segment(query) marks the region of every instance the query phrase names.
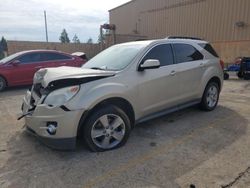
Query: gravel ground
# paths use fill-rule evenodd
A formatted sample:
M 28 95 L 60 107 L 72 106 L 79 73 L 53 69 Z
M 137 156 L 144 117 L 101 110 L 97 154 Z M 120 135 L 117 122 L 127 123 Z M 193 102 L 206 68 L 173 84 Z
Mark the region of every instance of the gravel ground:
M 155 187 L 181 187 L 188 188 L 192 185 L 197 188 L 204 188 L 250 187 L 250 118 L 249 114 L 250 108 L 250 82 L 233 78 L 225 82 L 218 108 L 212 112 L 201 112 L 195 107 L 189 108 L 173 114 L 136 126 L 131 135 L 127 144 L 123 147 L 113 151 L 101 153 L 92 153 L 79 143 L 76 150 L 69 152 L 55 151 L 43 145 L 35 138 L 24 132 L 23 127 L 24 122 L 15 120 L 20 112 L 21 101 L 26 88 L 12 88 L 0 94 L 0 187 L 23 188 L 46 187 L 71 187 L 75 188 L 92 187 Z

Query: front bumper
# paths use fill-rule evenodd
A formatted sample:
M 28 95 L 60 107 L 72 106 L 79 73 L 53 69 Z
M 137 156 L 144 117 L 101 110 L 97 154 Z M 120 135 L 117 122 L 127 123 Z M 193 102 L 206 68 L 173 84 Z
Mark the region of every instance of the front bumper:
M 78 127 L 81 117 L 83 114 L 84 110 L 76 110 L 72 111 L 66 110 L 60 107 L 50 107 L 45 104 L 39 104 L 35 107 L 31 105 L 30 101 L 31 99 L 31 94 L 29 90 L 24 98 L 22 110 L 23 114 L 26 114 L 24 118 L 25 118 L 25 122 L 26 130 L 36 136 L 45 144 L 52 148 L 57 149 L 70 150 L 75 148 Z M 48 124 L 55 123 L 56 125 L 56 133 L 51 135 L 48 131 Z
M 63 138 L 57 139 L 45 137 L 40 136 L 33 130 L 27 126 L 26 127 L 26 132 L 33 135 L 38 138 L 39 142 L 40 141 L 47 146 L 54 149 L 59 150 L 71 150 L 75 149 L 76 141 L 76 137 L 70 138 Z

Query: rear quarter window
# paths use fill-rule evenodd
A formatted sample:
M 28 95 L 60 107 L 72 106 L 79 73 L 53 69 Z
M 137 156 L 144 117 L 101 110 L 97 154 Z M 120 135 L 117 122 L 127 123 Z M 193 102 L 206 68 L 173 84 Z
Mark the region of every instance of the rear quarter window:
M 195 48 L 191 45 L 187 44 L 173 44 L 174 50 L 175 51 L 176 63 L 183 63 L 192 61 L 196 61 L 204 59 L 204 56 Z
M 51 61 L 66 60 L 71 60 L 72 58 L 66 55 L 57 53 L 47 52 L 49 53 L 45 52 L 47 53 L 43 53 L 43 59 L 46 61 Z
M 219 57 L 217 53 L 212 46 L 208 43 L 203 43 L 198 45 L 202 46 L 201 47 L 214 56 L 218 58 Z

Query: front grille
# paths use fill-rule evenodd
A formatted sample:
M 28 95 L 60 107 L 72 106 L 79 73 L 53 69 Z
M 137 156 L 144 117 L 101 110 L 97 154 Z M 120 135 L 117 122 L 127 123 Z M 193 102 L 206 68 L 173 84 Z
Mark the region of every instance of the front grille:
M 31 91 L 31 97 L 30 104 L 32 107 L 36 107 L 36 106 L 39 102 L 41 99 L 42 98 L 43 98 L 49 94 L 49 90 L 48 89 L 43 87 L 39 82 L 38 84 L 34 84 Z
M 40 98 L 42 96 L 41 89 L 43 88 L 41 84 L 40 83 L 38 84 L 34 84 L 33 88 L 33 92 L 35 92 Z

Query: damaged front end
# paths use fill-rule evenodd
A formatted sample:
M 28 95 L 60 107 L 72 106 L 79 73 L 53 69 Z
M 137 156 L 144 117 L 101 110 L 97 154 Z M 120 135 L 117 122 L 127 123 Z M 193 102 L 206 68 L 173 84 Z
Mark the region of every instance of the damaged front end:
M 88 69 L 69 67 L 62 67 L 58 68 L 52 68 L 42 69 L 37 72 L 34 76 L 33 85 L 31 90 L 26 92 L 27 93 L 23 101 L 29 104 L 28 106 L 22 105 L 22 112 L 23 112 L 22 116 L 17 119 L 20 119 L 31 114 L 35 110 L 36 106 L 41 104 L 45 104 L 51 107 L 62 106 L 75 95 L 79 91 L 82 84 L 106 78 L 115 75 L 115 71 L 104 71 Z
M 114 75 L 114 73 L 94 70 L 81 70 L 69 67 L 67 68 L 60 68 L 42 69 L 35 74 L 32 89 L 28 90 L 23 100 L 22 111 L 22 115 L 18 119 L 24 118 L 26 130 L 34 135 L 38 136 L 41 141 L 52 148 L 59 149 L 72 149 L 74 148 L 77 135 L 78 125 L 81 118 L 85 111 L 85 109 L 69 109 L 66 107 L 68 102 L 79 92 L 83 84 L 89 82 L 109 77 Z

